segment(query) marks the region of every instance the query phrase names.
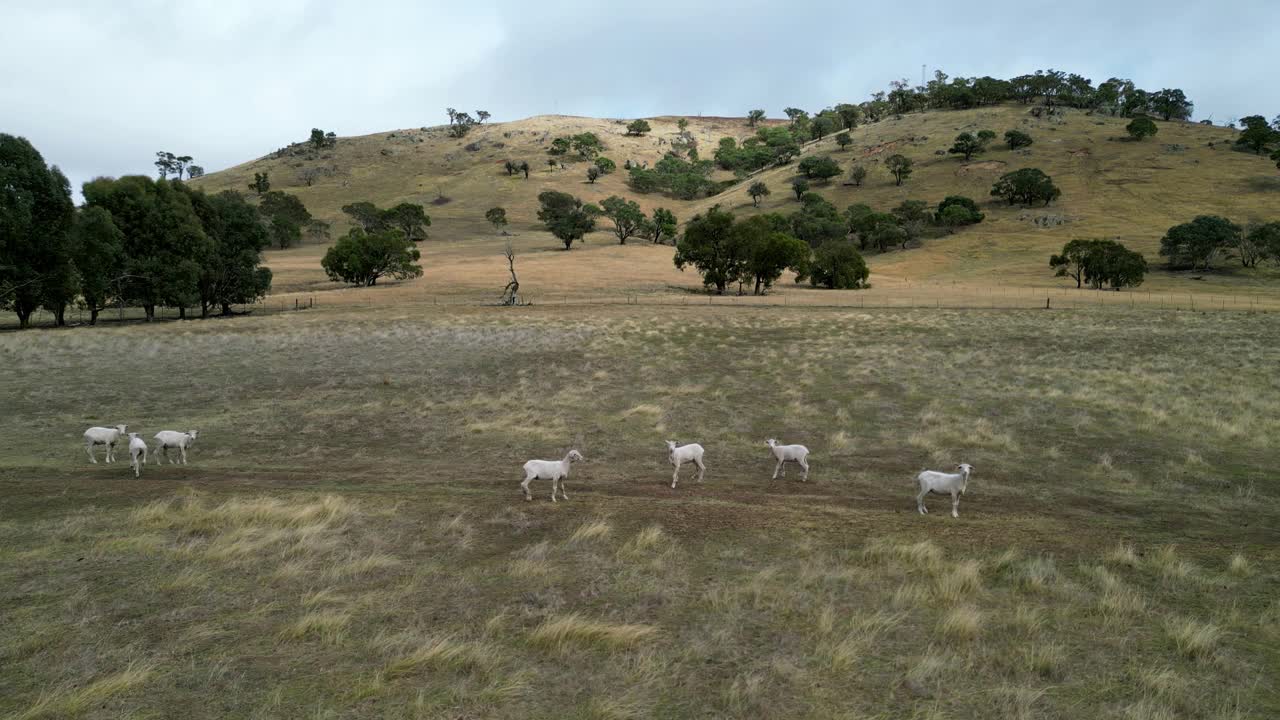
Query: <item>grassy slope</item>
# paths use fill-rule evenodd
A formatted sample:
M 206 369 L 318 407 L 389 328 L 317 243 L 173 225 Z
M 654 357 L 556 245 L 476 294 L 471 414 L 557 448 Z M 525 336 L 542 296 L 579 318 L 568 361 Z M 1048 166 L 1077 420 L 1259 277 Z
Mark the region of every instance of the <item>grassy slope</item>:
M 1140 143 L 1123 142 L 1125 120 L 1072 113 L 1054 120 L 1032 118 L 1021 105 L 970 111 L 914 114 L 855 129 L 852 147 L 841 153 L 831 139 L 809 146 L 805 152 L 831 154 L 847 169 L 855 161 L 867 164 L 871 173 L 862 189 L 834 182 L 816 189 L 840 207 L 859 201 L 885 211 L 907 198 L 937 201 L 948 194 L 966 194 L 989 206 L 987 223 L 914 250 L 875 257 L 870 260 L 879 282 L 928 281 L 1052 285 L 1046 267 L 1047 256 L 1073 237 L 1116 237 L 1156 261 L 1159 238 L 1168 227 L 1202 213 L 1223 214 L 1239 222 L 1272 219 L 1280 180 L 1267 160 L 1230 149 L 1231 129 L 1161 122 L 1158 136 Z M 550 188 L 568 191 L 595 202 L 613 194 L 635 197 L 646 210 L 659 205 L 673 208 L 682 220 L 717 202 L 743 213 L 753 212 L 742 185 L 713 199 L 684 202 L 656 195 L 636 196 L 626 187 L 624 170 L 587 185 L 583 162 L 548 172 L 546 146 L 556 136 L 591 130 L 604 138 L 610 159 L 656 162 L 676 132 L 675 118 L 654 119 L 654 133 L 643 138 L 625 137 L 622 123 L 556 115 L 479 127 L 463 140 L 448 138 L 441 127 L 341 139 L 337 148 L 312 156 L 256 160 L 198 180 L 207 189 L 244 188 L 254 172 L 269 171 L 277 188 L 297 193 L 319 217 L 342 224 L 341 204 L 366 198 L 384 206 L 404 200 L 426 204 L 433 219 L 432 238 L 449 241 L 471 240 L 493 245 L 491 228 L 483 221 L 483 211 L 497 204 L 507 208 L 514 232 L 542 237 L 544 246 L 554 247 L 554 240 L 542 234 L 535 217 L 537 192 Z M 1047 171 L 1063 189 L 1063 199 L 1048 208 L 1010 208 L 989 202 L 989 186 L 1000 173 L 1030 165 Z M 1275 271 L 1243 272 L 1222 261 L 1223 270 L 1194 283 L 1174 274 L 1153 273 L 1144 290 L 1275 294 Z M 1032 134 L 1035 145 L 1013 153 L 999 145 L 970 164 L 935 151 L 946 149 L 958 131 L 988 129 L 998 132 L 1017 127 Z M 708 154 L 725 135 L 746 137 L 750 129 L 739 119 L 690 118 L 691 128 Z M 796 206 L 788 188 L 795 166 L 767 170 L 761 175 L 773 190 L 762 209 L 788 212 Z M 916 160 L 916 172 L 904 186 L 896 188 L 880 161 L 898 151 Z M 649 254 L 631 264 L 639 279 L 666 272 L 666 254 Z M 336 173 L 309 188 L 301 185 L 295 165 L 333 167 Z M 507 177 L 500 166 L 506 158 L 527 159 L 534 169 L 530 180 Z M 1071 222 L 1048 230 L 1030 222 L 1043 214 L 1065 215 Z M 319 285 L 322 275 L 308 258 L 309 279 Z M 438 190 L 453 200 L 443 205 L 431 205 Z M 290 252 L 272 256 L 272 263 L 290 264 Z M 463 148 L 474 141 L 481 147 L 476 153 Z M 601 231 L 597 242 L 607 243 L 609 236 Z M 626 273 L 614 283 L 627 284 Z
M 348 309 L 281 317 L 0 335 L 0 351 L 13 372 L 1 375 L 0 497 L 0 716 L 26 718 L 603 718 L 683 717 L 1048 718 L 1268 718 L 1280 713 L 1277 695 L 1277 443 L 1276 315 L 1119 312 L 852 311 L 537 307 L 533 308 Z M 89 465 L 78 442 L 81 426 L 124 421 L 148 437 L 163 426 L 201 429 L 189 466 L 149 466 L 137 481 L 124 465 Z M 935 497 L 928 517 L 915 514 L 911 475 L 964 460 L 977 468 L 957 521 Z M 587 455 L 567 483 L 570 501 L 551 505 L 545 481 L 527 504 L 516 487 L 524 459 L 559 455 L 572 443 Z M 768 480 L 772 465 L 762 439 L 773 435 L 813 449 L 811 482 Z M 663 438 L 706 445 L 708 477 L 670 490 Z M 29 381 L 56 368 L 57 384 Z

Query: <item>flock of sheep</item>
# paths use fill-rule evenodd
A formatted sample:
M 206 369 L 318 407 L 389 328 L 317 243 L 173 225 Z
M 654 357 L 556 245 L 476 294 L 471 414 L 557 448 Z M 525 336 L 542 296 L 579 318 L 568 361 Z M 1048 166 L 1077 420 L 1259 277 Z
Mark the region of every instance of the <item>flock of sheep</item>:
M 130 456 L 130 465 L 136 477 L 140 477 L 142 466 L 146 464 L 148 455 L 148 445 L 139 437 L 138 433 L 128 433 L 126 425 L 118 425 L 110 428 L 102 427 L 92 427 L 85 431 L 84 435 L 86 451 L 92 463 L 97 464 L 94 448 L 98 445 L 106 445 L 106 462 L 111 463 L 115 461 L 114 452 L 116 443 L 127 437 Z M 151 454 L 155 457 L 155 461 L 158 465 L 162 459 L 155 453 L 162 453 L 167 459 L 169 448 L 179 449 L 182 465 L 187 463 L 187 450 L 191 448 L 198 434 L 196 429 L 188 432 L 170 431 L 161 431 L 154 436 L 155 449 Z M 170 464 L 176 462 L 170 457 Z
M 929 494 L 950 495 L 952 500 L 952 517 L 958 517 L 959 498 L 964 494 L 973 467 L 965 462 L 955 466 L 958 472 L 950 473 L 926 470 L 916 476 L 918 485 L 917 508 L 921 514 L 927 514 L 924 498 Z M 557 502 L 557 492 L 561 499 L 568 499 L 564 489 L 564 480 L 568 477 L 572 463 L 585 459 L 577 449 L 571 449 L 562 460 L 530 460 L 523 465 L 525 476 L 520 485 L 528 502 L 533 499 L 528 485 L 535 479 L 552 481 L 551 501 Z M 679 446 L 669 439 L 666 443 L 670 462 L 673 467 L 671 487 L 676 489 L 681 465 L 692 463 L 698 468 L 697 481 L 701 482 L 706 469 L 704 461 L 704 448 L 696 443 Z M 803 445 L 782 445 L 772 438 L 765 441 L 777 462 L 772 478 L 777 480 L 780 471 L 784 480 L 786 463 L 796 462 L 803 470 L 802 481 L 807 481 L 809 449 Z
M 132 468 L 136 477 L 140 477 L 142 466 L 147 463 L 148 445 L 135 433 L 128 433 L 126 424 L 113 427 L 90 427 L 84 434 L 86 451 L 92 463 L 97 464 L 94 449 L 97 445 L 106 445 L 106 463 L 114 462 L 115 444 L 127 436 Z M 973 467 L 965 462 L 955 467 L 958 472 L 950 473 L 926 470 L 917 475 L 918 486 L 917 509 L 922 514 L 928 513 L 924 499 L 929 493 L 952 496 L 952 517 L 958 517 L 959 497 L 963 495 Z M 568 477 L 571 464 L 586 459 L 574 448 L 561 460 L 529 460 L 523 466 L 525 476 L 520 485 L 527 501 L 533 500 L 529 485 L 534 479 L 549 480 L 552 486 L 551 500 L 568 499 L 564 489 L 564 480 Z M 666 441 L 670 462 L 673 467 L 671 488 L 676 489 L 681 465 L 692 463 L 698 468 L 697 481 L 701 482 L 705 473 L 704 448 L 695 442 L 678 447 L 674 441 Z M 772 478 L 785 477 L 786 462 L 795 462 L 803 469 L 801 480 L 807 482 L 809 449 L 802 444 L 783 445 L 771 438 L 766 443 L 777 462 Z M 198 431 L 183 432 L 166 430 L 155 434 L 155 448 L 150 453 L 158 464 L 162 462 L 157 452 L 167 458 L 170 447 L 179 450 L 182 465 L 187 463 L 187 451 L 198 437 Z

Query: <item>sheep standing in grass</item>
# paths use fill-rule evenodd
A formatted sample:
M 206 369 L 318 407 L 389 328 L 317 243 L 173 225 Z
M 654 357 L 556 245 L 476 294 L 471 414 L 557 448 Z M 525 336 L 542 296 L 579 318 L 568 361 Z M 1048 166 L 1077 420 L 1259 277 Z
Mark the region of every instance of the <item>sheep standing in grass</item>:
M 571 463 L 585 459 L 576 449 L 571 449 L 563 459 L 558 461 L 536 460 L 530 460 L 522 466 L 526 476 L 520 484 L 527 501 L 532 501 L 532 496 L 529 489 L 529 483 L 534 479 L 541 479 L 550 480 L 552 484 L 552 501 L 556 502 L 557 486 L 563 499 L 568 499 L 564 491 L 563 479 L 568 477 Z
M 966 463 L 962 463 L 956 466 L 958 473 L 946 473 L 928 470 L 923 471 L 916 476 L 919 486 L 919 493 L 917 497 L 917 505 L 919 513 L 926 515 L 928 511 L 924 503 L 925 496 L 930 493 L 941 494 L 950 494 L 952 501 L 952 517 L 958 518 L 958 506 L 960 496 L 964 494 L 970 474 L 973 470 L 972 466 Z
M 669 460 L 674 468 L 671 487 L 676 488 L 680 467 L 686 463 L 694 463 L 698 468 L 697 482 L 701 482 L 705 471 L 705 466 L 703 462 L 704 448 L 699 444 L 693 443 L 677 447 L 674 441 L 666 441 L 669 452 Z
M 147 446 L 144 440 L 139 437 L 137 433 L 128 433 L 129 443 L 129 451 L 131 459 L 131 467 L 133 468 L 136 478 L 140 477 L 141 467 L 146 464 L 147 456 Z
M 774 473 L 771 479 L 777 479 L 780 469 L 785 480 L 785 462 L 797 462 L 803 469 L 802 481 L 806 481 L 809 469 L 807 458 L 810 452 L 804 445 L 779 445 L 776 440 L 771 438 L 766 441 L 766 445 L 770 448 L 777 461 Z
M 97 464 L 93 449 L 96 445 L 105 445 L 107 450 L 105 462 L 109 463 L 114 462 L 114 451 L 115 445 L 119 440 L 127 435 L 126 426 L 122 424 L 111 428 L 101 427 L 92 427 L 85 431 L 84 436 L 86 451 L 90 458 L 92 463 Z
M 187 449 L 192 447 L 194 442 L 198 435 L 197 429 L 188 432 L 168 431 L 161 431 L 154 436 L 156 443 L 153 453 L 157 464 L 161 464 L 161 458 L 159 453 L 163 452 L 163 457 L 170 459 L 170 464 L 174 463 L 173 459 L 168 456 L 168 448 L 177 448 L 180 452 L 181 464 L 187 464 Z

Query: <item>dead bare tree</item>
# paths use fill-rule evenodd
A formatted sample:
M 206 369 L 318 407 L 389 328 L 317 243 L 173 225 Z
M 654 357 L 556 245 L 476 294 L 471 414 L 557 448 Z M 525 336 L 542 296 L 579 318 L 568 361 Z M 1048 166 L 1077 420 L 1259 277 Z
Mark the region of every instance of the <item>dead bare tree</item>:
M 505 287 L 501 301 L 501 305 L 508 306 L 526 305 L 526 303 L 520 300 L 518 295 L 519 283 L 517 275 L 514 267 L 514 263 L 516 255 L 512 243 L 508 240 L 505 246 L 504 254 L 507 259 L 511 280 Z

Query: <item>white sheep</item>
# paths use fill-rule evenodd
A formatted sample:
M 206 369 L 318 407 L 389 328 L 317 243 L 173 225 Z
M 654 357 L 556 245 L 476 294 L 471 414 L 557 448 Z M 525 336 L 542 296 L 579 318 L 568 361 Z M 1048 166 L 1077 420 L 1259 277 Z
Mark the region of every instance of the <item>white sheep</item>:
M 198 435 L 198 431 L 194 430 L 187 432 L 169 431 L 165 430 L 158 433 L 154 436 L 156 449 L 152 451 L 156 464 L 161 464 L 161 451 L 164 458 L 170 459 L 170 464 L 174 463 L 173 459 L 169 457 L 167 452 L 169 448 L 177 448 L 180 452 L 181 464 L 187 464 L 187 449 L 192 447 Z
M 576 449 L 571 449 L 562 460 L 557 461 L 537 460 L 529 460 L 522 466 L 526 476 L 520 484 L 527 501 L 533 500 L 529 488 L 529 483 L 534 479 L 543 479 L 552 481 L 552 501 L 556 503 L 556 492 L 558 487 L 562 498 L 568 500 L 567 496 L 564 492 L 564 478 L 568 477 L 571 464 L 576 461 L 586 460 Z
M 129 441 L 129 451 L 131 459 L 131 467 L 133 468 L 136 478 L 140 477 L 141 467 L 146 464 L 147 456 L 147 446 L 144 440 L 139 437 L 137 433 L 128 433 Z
M 697 482 L 701 482 L 705 471 L 705 466 L 703 461 L 704 449 L 700 444 L 692 443 L 677 447 L 674 441 L 666 441 L 669 452 L 669 460 L 674 468 L 671 487 L 676 488 L 680 467 L 686 463 L 694 463 L 698 468 Z
M 766 445 L 770 448 L 777 461 L 774 473 L 771 479 L 777 479 L 780 469 L 785 480 L 785 463 L 792 461 L 798 463 L 803 469 L 802 481 L 807 481 L 809 466 L 807 460 L 810 451 L 803 445 L 779 445 L 776 440 L 771 438 L 766 441 Z
M 919 486 L 919 493 L 917 497 L 917 505 L 919 513 L 926 515 L 928 511 L 924 503 L 925 496 L 930 493 L 940 494 L 950 494 L 952 501 L 952 517 L 958 518 L 958 509 L 959 499 L 965 492 L 969 477 L 973 470 L 972 466 L 966 463 L 962 463 L 956 466 L 958 473 L 947 473 L 929 470 L 923 471 L 916 476 Z
M 85 431 L 84 436 L 86 451 L 90 458 L 92 463 L 97 464 L 93 449 L 97 444 L 106 445 L 106 457 L 105 462 L 109 463 L 114 462 L 114 446 L 123 437 L 127 435 L 126 425 L 121 424 L 111 428 L 101 427 L 92 427 Z

